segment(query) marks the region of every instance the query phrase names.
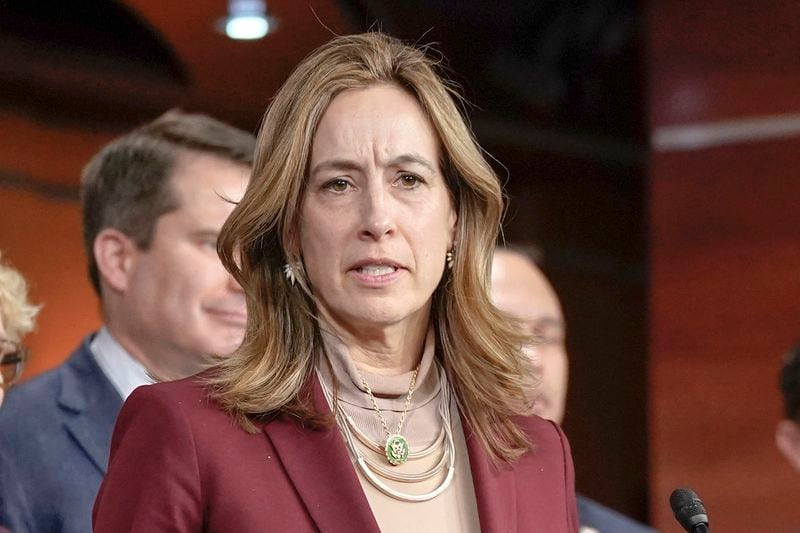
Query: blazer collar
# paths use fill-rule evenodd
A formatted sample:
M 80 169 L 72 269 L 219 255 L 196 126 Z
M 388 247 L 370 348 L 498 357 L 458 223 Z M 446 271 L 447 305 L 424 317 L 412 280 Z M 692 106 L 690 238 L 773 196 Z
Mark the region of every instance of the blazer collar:
M 470 463 L 481 528 L 482 532 L 517 532 L 517 523 L 516 483 L 513 469 L 507 465 L 494 466 L 490 460 L 466 419 L 462 415 L 462 425 L 464 431 Z
M 328 532 L 362 531 L 379 533 L 379 529 L 337 426 L 318 430 L 305 430 L 291 420 L 276 420 L 264 425 L 263 429 L 272 442 L 280 459 L 306 507 L 320 530 Z M 482 532 L 517 532 L 517 519 L 516 484 L 513 470 L 507 466 L 494 467 L 466 420 L 462 418 L 481 527 Z M 331 413 L 322 391 L 318 380 L 315 375 L 309 382 L 315 407 L 318 412 Z
M 61 409 L 67 412 L 64 422 L 66 430 L 101 473 L 105 474 L 108 465 L 110 441 L 116 417 L 122 405 L 122 400 L 95 361 L 89 347 L 92 336 L 88 336 L 64 364 L 57 401 Z
M 280 419 L 265 424 L 263 429 L 272 443 L 296 489 L 316 524 L 319 530 L 332 533 L 357 531 L 378 533 L 380 531 L 337 426 L 315 430 L 304 429 L 296 421 Z M 317 377 L 313 376 L 308 383 L 317 412 L 331 413 L 323 394 Z

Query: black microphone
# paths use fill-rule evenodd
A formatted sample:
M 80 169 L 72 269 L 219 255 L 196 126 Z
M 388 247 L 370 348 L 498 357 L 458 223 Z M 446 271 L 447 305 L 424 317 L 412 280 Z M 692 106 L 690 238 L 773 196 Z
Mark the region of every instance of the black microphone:
M 674 513 L 676 519 L 688 533 L 705 533 L 709 532 L 709 523 L 707 513 L 703 503 L 692 489 L 685 488 L 678 488 L 671 493 L 670 500 L 670 505 Z

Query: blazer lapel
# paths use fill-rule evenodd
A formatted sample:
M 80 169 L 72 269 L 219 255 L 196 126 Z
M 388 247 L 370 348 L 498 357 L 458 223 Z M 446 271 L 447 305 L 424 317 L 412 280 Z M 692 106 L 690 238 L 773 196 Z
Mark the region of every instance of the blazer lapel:
M 288 420 L 276 420 L 265 424 L 264 430 L 271 441 L 296 489 L 316 524 L 319 530 L 332 533 L 357 531 L 379 533 L 379 529 L 357 476 L 351 459 L 337 426 L 316 430 L 303 429 L 296 422 Z M 310 380 L 314 404 L 318 412 L 331 413 L 316 376 Z
M 516 483 L 513 470 L 506 466 L 495 467 L 492 463 L 465 419 L 462 416 L 462 426 L 464 430 L 470 463 L 481 528 L 483 533 L 508 532 L 517 532 Z
M 109 456 L 110 441 L 116 417 L 122 405 L 122 400 L 102 373 L 90 353 L 88 337 L 82 345 L 71 357 L 62 376 L 58 400 L 59 406 L 68 413 L 64 420 L 65 429 L 102 474 L 106 472 Z

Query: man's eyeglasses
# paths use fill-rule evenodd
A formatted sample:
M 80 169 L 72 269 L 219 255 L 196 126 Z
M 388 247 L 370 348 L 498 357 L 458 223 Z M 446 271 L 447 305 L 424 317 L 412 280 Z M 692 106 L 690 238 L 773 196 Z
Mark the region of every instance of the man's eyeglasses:
M 20 378 L 27 355 L 27 350 L 19 343 L 12 342 L 8 340 L 0 340 L 0 371 L 3 381 L 2 386 L 8 387 Z

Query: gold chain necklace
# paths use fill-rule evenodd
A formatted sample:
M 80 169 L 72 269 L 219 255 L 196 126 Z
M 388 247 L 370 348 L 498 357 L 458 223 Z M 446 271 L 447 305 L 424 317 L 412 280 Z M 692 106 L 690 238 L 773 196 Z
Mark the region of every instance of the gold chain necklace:
M 361 382 L 366 391 L 374 409 L 378 416 L 383 429 L 387 436 L 384 446 L 385 455 L 390 464 L 396 466 L 405 463 L 408 459 L 410 448 L 407 440 L 401 433 L 403 424 L 412 398 L 415 387 L 416 379 L 420 368 L 418 363 L 417 368 L 413 372 L 407 396 L 400 420 L 394 433 L 390 431 L 368 383 L 360 373 Z
M 450 389 L 445 372 L 441 368 L 437 367 L 441 385 L 439 412 L 446 438 L 440 461 L 446 460 L 446 465 L 437 464 L 428 471 L 419 473 L 402 473 L 380 468 L 361 453 L 351 432 L 346 414 L 341 406 L 328 388 L 318 370 L 319 381 L 328 404 L 334 409 L 337 421 L 345 441 L 360 471 L 371 484 L 386 495 L 404 502 L 421 502 L 430 500 L 438 496 L 449 487 L 454 477 L 456 455 L 456 451 L 452 429 L 450 410 L 451 401 L 450 396 Z M 410 494 L 393 488 L 380 479 L 381 476 L 396 481 L 407 483 L 414 483 L 428 479 L 440 472 L 445 467 L 447 471 L 445 477 L 436 488 L 429 492 L 422 494 Z
M 378 454 L 384 454 L 385 452 L 382 444 L 372 439 L 363 432 L 355 423 L 351 416 L 345 412 L 342 412 L 342 415 L 358 441 L 372 451 Z M 419 450 L 409 452 L 408 461 L 427 457 L 436 451 L 441 449 L 443 443 L 445 438 L 445 430 L 443 425 L 436 439 L 436 440 L 426 448 Z

